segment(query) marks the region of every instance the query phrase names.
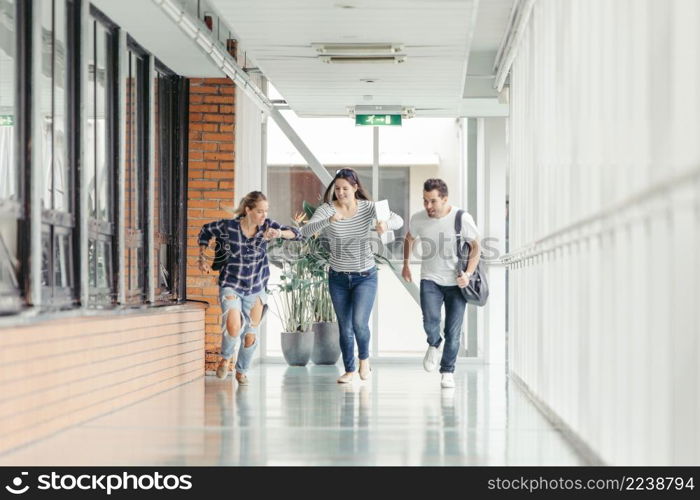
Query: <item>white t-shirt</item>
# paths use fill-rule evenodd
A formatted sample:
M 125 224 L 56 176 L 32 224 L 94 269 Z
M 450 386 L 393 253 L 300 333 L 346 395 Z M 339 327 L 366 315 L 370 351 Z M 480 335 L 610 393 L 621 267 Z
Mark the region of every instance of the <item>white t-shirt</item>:
M 418 243 L 414 248 L 414 257 L 419 252 L 422 260 L 421 269 L 421 279 L 430 280 L 442 286 L 457 286 L 457 268 L 456 237 L 454 230 L 456 213 L 459 209 L 451 206 L 450 212 L 442 218 L 430 218 L 425 210 L 411 215 L 409 226 L 409 231 L 414 238 L 418 239 Z M 480 235 L 472 216 L 465 211 L 462 216 L 462 226 L 461 235 L 464 241 L 480 240 Z

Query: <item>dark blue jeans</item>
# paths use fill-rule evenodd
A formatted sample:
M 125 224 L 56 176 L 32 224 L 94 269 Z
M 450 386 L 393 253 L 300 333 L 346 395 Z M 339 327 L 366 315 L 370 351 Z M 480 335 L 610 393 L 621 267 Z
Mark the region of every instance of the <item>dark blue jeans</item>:
M 356 273 L 337 272 L 331 269 L 329 273 L 329 290 L 339 325 L 340 345 L 346 372 L 355 372 L 354 346 L 356 340 L 358 348 L 358 356 L 361 361 L 369 357 L 369 345 L 370 337 L 369 320 L 377 290 L 377 269 L 375 267 L 367 271 Z
M 441 286 L 430 280 L 420 280 L 420 296 L 424 330 L 427 336 L 427 341 L 430 346 L 439 347 L 442 340 L 440 334 L 441 310 L 442 304 L 445 304 L 445 316 L 444 339 L 445 343 L 440 366 L 440 373 L 453 373 L 458 352 L 461 332 L 466 304 L 457 286 Z

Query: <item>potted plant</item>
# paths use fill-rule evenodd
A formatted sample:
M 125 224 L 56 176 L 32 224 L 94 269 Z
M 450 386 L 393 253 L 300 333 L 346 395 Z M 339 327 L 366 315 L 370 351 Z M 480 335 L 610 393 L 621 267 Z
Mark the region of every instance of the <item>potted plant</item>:
M 314 306 L 313 302 L 309 300 L 309 294 L 315 284 L 306 267 L 302 253 L 302 257 L 296 258 L 286 258 L 275 262 L 282 267 L 282 273 L 279 284 L 274 291 L 273 298 L 276 304 L 284 330 L 281 334 L 281 345 L 284 357 L 288 364 L 294 366 L 304 366 L 308 363 L 313 346 L 313 334 L 311 326 L 313 322 Z

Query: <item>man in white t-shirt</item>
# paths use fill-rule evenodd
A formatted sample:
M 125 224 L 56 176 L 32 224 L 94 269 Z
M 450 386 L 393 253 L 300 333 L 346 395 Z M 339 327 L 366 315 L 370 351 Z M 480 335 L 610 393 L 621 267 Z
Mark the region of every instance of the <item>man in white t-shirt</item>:
M 459 289 L 466 287 L 478 264 L 480 252 L 480 235 L 471 215 L 464 211 L 462 217 L 461 238 L 470 243 L 471 249 L 466 269 L 459 271 L 456 246 L 455 219 L 458 209 L 448 204 L 448 187 L 442 179 L 428 179 L 424 184 L 423 199 L 425 210 L 412 215 L 404 243 L 404 262 L 402 276 L 407 281 L 413 281 L 409 264 L 414 242 L 419 239 L 421 246 L 421 270 L 420 295 L 424 329 L 427 336 L 428 347 L 423 363 L 425 371 L 433 372 L 437 366 L 441 346 L 443 352 L 440 360 L 441 386 L 446 389 L 455 387 L 453 373 L 458 352 L 466 303 Z M 441 309 L 444 303 L 445 309 L 444 344 L 440 334 Z

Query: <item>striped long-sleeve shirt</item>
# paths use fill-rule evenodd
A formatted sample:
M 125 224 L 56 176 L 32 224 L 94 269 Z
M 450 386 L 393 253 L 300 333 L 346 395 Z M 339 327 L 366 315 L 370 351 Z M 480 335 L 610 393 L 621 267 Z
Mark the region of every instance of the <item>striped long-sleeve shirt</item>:
M 337 212 L 332 204 L 326 203 L 319 206 L 310 220 L 301 230 L 303 236 L 308 237 L 321 231 L 321 237 L 327 240 L 330 250 L 330 265 L 333 270 L 343 272 L 356 272 L 365 271 L 375 266 L 371 243 L 370 230 L 376 215 L 374 202 L 363 200 L 357 200 L 358 207 L 355 216 L 332 223 L 328 219 Z M 403 226 L 403 218 L 391 211 L 390 218 L 387 222 L 388 229 L 395 230 Z

